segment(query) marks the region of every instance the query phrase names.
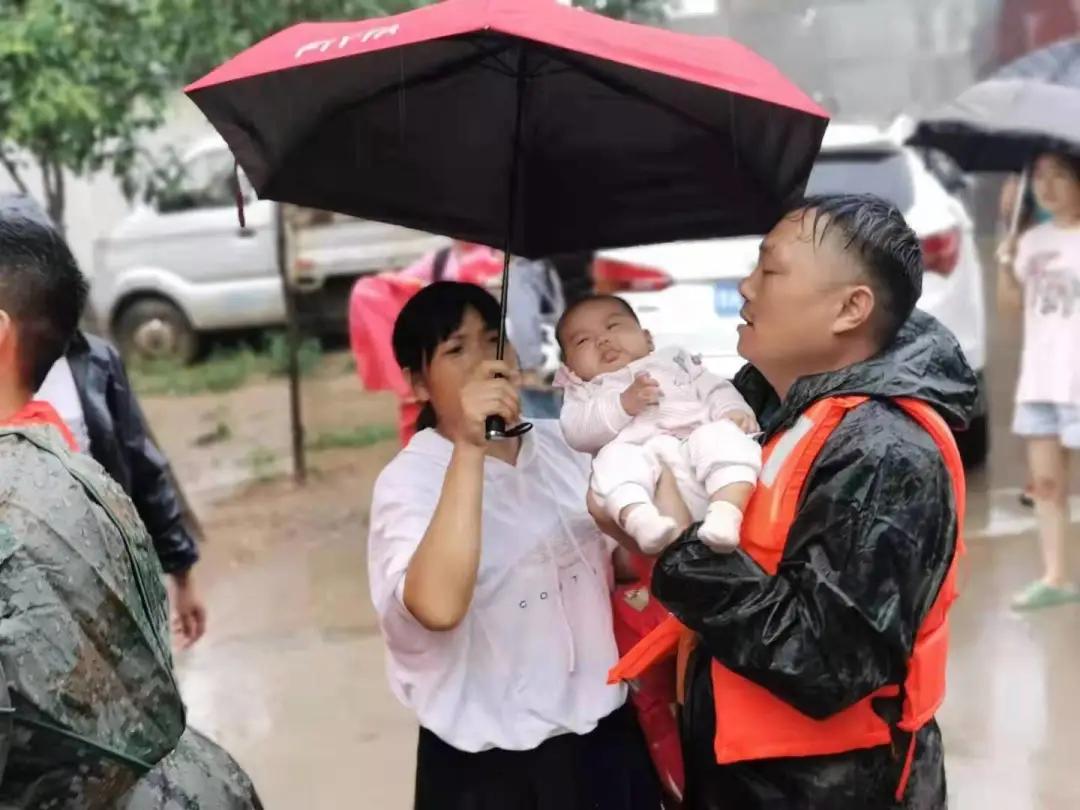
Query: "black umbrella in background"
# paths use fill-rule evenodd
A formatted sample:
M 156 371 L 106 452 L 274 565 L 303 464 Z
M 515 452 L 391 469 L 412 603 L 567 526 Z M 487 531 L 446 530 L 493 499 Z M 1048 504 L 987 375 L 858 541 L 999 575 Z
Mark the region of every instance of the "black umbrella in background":
M 1003 67 L 987 79 L 972 86 L 937 112 L 920 121 L 908 142 L 912 146 L 933 148 L 949 154 L 965 171 L 1023 173 L 1009 232 L 1014 236 L 1018 229 L 1020 211 L 1028 183 L 1027 170 L 1034 158 L 1043 153 L 1054 152 L 1080 156 L 1080 37 L 1073 37 L 1033 52 Z
M 1056 152 L 1080 155 L 1080 38 L 1071 38 L 1034 52 L 1004 67 L 985 80 L 964 91 L 954 100 L 920 122 L 909 141 L 911 145 L 938 149 L 950 155 L 966 171 L 997 171 L 1020 172 L 1041 152 Z

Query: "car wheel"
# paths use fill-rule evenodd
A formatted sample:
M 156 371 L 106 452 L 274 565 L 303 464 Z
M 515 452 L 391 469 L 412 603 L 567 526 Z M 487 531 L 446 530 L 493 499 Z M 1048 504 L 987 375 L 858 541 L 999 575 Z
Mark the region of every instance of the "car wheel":
M 989 450 L 989 420 L 987 415 L 983 414 L 973 419 L 968 428 L 962 431 L 957 431 L 955 435 L 958 447 L 965 467 L 971 469 L 982 467 L 986 462 Z
M 137 300 L 126 306 L 116 321 L 115 336 L 121 352 L 127 361 L 167 361 L 186 365 L 191 363 L 198 354 L 199 342 L 197 334 L 182 311 L 169 301 L 157 298 L 145 298 Z

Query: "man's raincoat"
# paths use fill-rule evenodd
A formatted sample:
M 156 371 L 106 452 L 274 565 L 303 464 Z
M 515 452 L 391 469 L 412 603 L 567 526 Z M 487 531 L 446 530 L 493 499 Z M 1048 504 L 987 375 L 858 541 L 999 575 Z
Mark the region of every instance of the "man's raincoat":
M 746 368 L 735 382 L 758 414 L 767 438 L 790 428 L 812 404 L 826 397 L 863 395 L 871 400 L 850 411 L 831 433 L 808 474 L 777 572 L 770 576 L 744 552 L 714 555 L 690 531 L 661 557 L 653 573 L 653 592 L 683 624 L 695 631 L 701 639 L 687 666 L 684 707 L 688 808 L 775 808 L 837 810 L 892 807 L 908 741 L 834 755 L 760 759 L 717 765 L 714 749 L 716 715 L 709 670 L 712 658 L 810 717 L 826 719 L 888 685 L 903 683 L 917 628 L 935 599 L 953 557 L 958 527 L 950 479 L 942 455 L 928 433 L 891 400 L 905 396 L 930 404 L 954 429 L 965 426 L 976 405 L 976 381 L 953 336 L 931 317 L 916 312 L 889 350 L 872 359 L 837 372 L 799 379 L 782 404 L 757 370 Z M 917 733 L 913 764 L 902 807 L 908 808 L 945 807 L 944 753 L 939 728 L 932 720 Z M 891 725 L 899 718 L 899 699 L 881 699 L 873 707 Z

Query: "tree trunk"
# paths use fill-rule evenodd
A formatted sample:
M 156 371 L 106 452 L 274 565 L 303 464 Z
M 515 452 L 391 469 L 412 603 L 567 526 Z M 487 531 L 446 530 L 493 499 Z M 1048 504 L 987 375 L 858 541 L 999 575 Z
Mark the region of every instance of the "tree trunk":
M 3 166 L 21 194 L 29 194 L 28 188 L 25 183 L 19 171 L 18 166 L 14 158 L 5 153 L 3 146 L 0 144 L 0 162 Z
M 65 180 L 62 166 L 47 157 L 39 156 L 38 161 L 43 181 L 43 187 L 45 196 L 47 214 L 61 234 L 65 233 L 65 221 L 66 195 Z

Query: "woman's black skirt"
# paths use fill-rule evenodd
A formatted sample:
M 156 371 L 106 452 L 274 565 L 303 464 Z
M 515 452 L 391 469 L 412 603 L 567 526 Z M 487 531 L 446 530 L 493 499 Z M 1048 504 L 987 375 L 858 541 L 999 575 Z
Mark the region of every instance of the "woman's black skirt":
M 661 794 L 655 773 L 632 708 L 628 704 L 600 721 L 596 729 L 585 735 L 566 734 L 547 740 L 535 749 L 526 751 L 489 750 L 477 753 L 460 752 L 426 729 L 420 728 L 417 759 L 415 810 L 658 810 L 661 806 Z

